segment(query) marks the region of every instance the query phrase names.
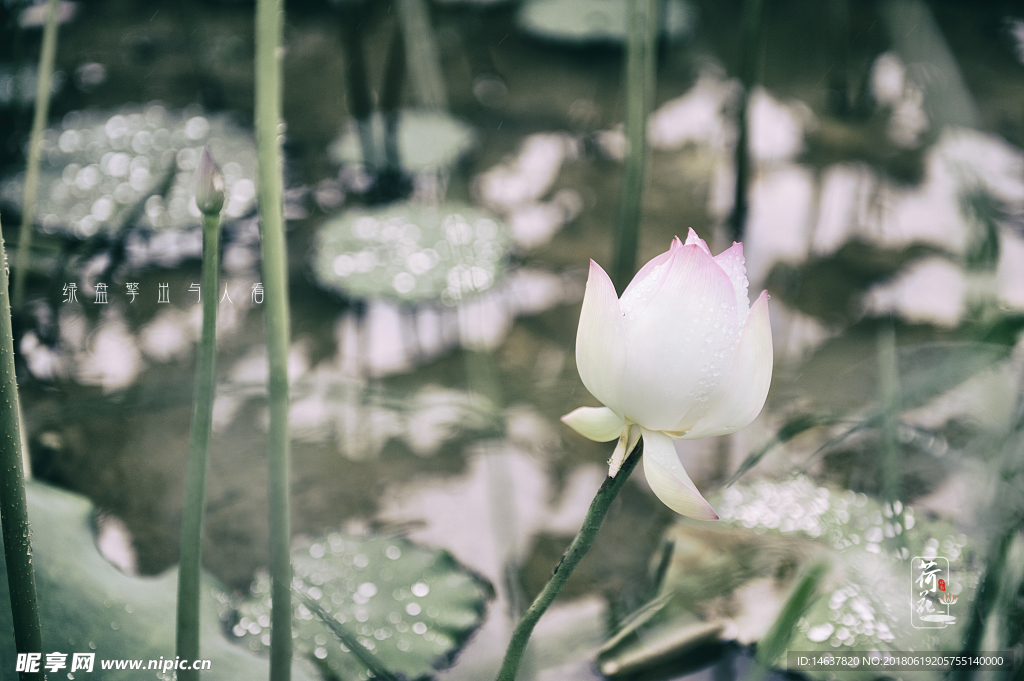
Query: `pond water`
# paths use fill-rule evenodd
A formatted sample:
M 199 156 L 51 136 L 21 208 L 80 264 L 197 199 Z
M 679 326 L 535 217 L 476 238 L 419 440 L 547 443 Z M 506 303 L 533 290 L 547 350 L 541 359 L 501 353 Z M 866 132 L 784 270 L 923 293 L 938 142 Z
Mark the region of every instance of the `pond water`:
M 576 406 L 596 405 L 576 373 L 574 343 L 589 258 L 609 268 L 623 153 L 622 55 L 614 14 L 603 2 L 431 3 L 427 38 L 436 50 L 446 115 L 411 112 L 431 95 L 416 72 L 401 93 L 400 158 L 413 173 L 395 191 L 414 203 L 381 208 L 364 166 L 361 133 L 382 140 L 384 126 L 353 126 L 352 48 L 361 41 L 371 106 L 386 99 L 389 45 L 398 32 L 398 13 L 389 1 L 360 7 L 303 0 L 287 7 L 284 110 L 292 349 L 292 526 L 304 538 L 336 531 L 396 535 L 449 552 L 496 587 L 485 624 L 444 679 L 486 678 L 495 670 L 514 614 L 537 593 L 580 524 L 612 448 L 582 439 L 557 420 Z M 744 460 L 778 433 L 781 440 L 741 481 L 782 480 L 804 472 L 818 485 L 880 497 L 886 489 L 886 437 L 901 451 L 897 497 L 969 534 L 994 512 L 974 490 L 1016 424 L 1020 351 L 1014 351 L 1024 305 L 1024 14 L 996 4 L 891 0 L 869 8 L 838 0 L 820 5 L 767 2 L 755 52 L 759 82 L 748 105 L 752 171 L 744 245 L 751 293 L 769 289 L 777 368 L 768 406 L 755 424 L 734 436 L 678 444 L 679 453 L 698 486 L 713 500 Z M 265 360 L 252 149 L 252 6 L 244 2 L 78 2 L 62 27 L 26 307 L 15 319 L 21 395 L 35 478 L 90 498 L 106 554 L 131 574 L 156 575 L 176 565 L 200 307 L 196 290 L 201 242 L 189 184 L 196 149 L 208 141 L 229 177 L 218 344 L 218 381 L 203 564 L 230 592 L 245 594 L 267 562 Z M 741 3 L 677 2 L 659 52 L 639 260 L 644 263 L 692 227 L 720 251 L 733 201 Z M 675 517 L 637 476 L 615 503 L 595 546 L 546 622 L 528 666 L 537 678 L 600 678 L 590 661 L 616 625 L 651 597 L 651 566 Z M 0 58 L 0 95 L 6 143 L 0 158 L 5 236 L 13 254 L 30 108 L 24 99 L 40 29 L 17 29 L 8 9 L 7 43 Z M 884 376 L 895 372 L 903 400 L 896 413 L 878 408 Z M 650 679 L 680 673 L 673 659 Z M 890 363 L 883 351 L 888 332 L 896 337 Z M 740 673 L 720 661 L 714 678 Z M 996 510 L 1020 508 L 1014 496 Z

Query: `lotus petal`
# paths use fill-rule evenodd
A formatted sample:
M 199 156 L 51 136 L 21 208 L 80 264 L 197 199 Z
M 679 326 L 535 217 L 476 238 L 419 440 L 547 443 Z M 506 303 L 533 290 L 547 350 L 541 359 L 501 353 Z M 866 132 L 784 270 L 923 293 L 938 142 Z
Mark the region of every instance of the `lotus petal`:
M 685 516 L 701 520 L 717 520 L 719 516 L 698 491 L 679 460 L 671 438 L 663 433 L 643 429 L 644 449 L 643 459 L 645 476 L 657 497 L 671 509 Z
M 710 397 L 703 417 L 691 424 L 679 423 L 674 430 L 688 430 L 682 438 L 693 439 L 722 435 L 734 432 L 748 425 L 756 418 L 764 405 L 771 381 L 773 361 L 773 348 L 768 308 L 768 294 L 764 291 L 751 308 L 734 357 L 717 390 Z
M 621 300 L 630 300 L 633 296 L 637 294 L 637 289 L 642 288 L 642 284 L 655 270 L 669 259 L 677 249 L 682 247 L 682 242 L 675 236 L 670 245 L 669 250 L 656 256 L 646 263 L 644 265 L 627 286 L 622 295 Z
M 746 275 L 745 262 L 742 244 L 738 242 L 734 242 L 733 246 L 714 257 L 715 261 L 729 277 L 732 283 L 737 300 L 738 323 L 742 327 L 745 322 L 750 306 L 748 294 L 748 283 Z
M 615 412 L 621 414 L 620 400 L 623 375 L 626 363 L 625 322 L 614 287 L 606 272 L 592 260 L 585 292 L 576 341 L 576 362 L 581 379 L 592 395 Z
M 698 245 L 703 251 L 709 255 L 711 255 L 710 249 L 705 241 L 701 238 L 698 235 L 692 228 L 689 228 L 688 235 L 684 245 Z
M 619 437 L 625 426 L 624 420 L 609 408 L 605 407 L 596 408 L 586 407 L 581 407 L 561 417 L 561 421 L 580 434 L 589 439 L 600 442 L 605 442 L 613 440 Z
M 657 289 L 638 314 L 631 309 L 624 297 L 622 304 L 626 325 L 625 331 L 627 352 L 620 401 L 610 406 L 628 419 L 650 430 L 671 430 L 695 404 L 705 400 L 718 383 L 730 354 L 721 348 L 734 349 L 739 332 L 734 288 L 728 276 L 711 257 L 696 244 L 673 249 L 672 257 L 662 265 L 663 273 L 650 275 L 648 281 L 658 275 Z

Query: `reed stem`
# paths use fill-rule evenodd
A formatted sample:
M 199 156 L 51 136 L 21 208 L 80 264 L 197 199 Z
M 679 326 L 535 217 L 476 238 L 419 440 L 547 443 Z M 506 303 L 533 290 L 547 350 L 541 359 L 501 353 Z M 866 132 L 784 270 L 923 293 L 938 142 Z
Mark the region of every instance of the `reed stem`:
M 283 138 L 281 66 L 284 10 L 282 0 L 257 0 L 256 9 L 255 107 L 259 168 L 259 186 L 258 195 L 262 244 L 262 272 L 265 295 L 265 322 L 268 363 L 269 421 L 268 436 L 268 498 L 269 506 L 271 595 L 272 599 L 270 681 L 286 681 L 290 678 L 292 653 L 289 488 L 289 450 L 288 417 L 289 405 L 287 359 L 290 339 L 286 247 L 284 232 L 282 142 Z
M 552 576 L 517 625 L 508 646 L 497 681 L 514 681 L 529 639 L 537 622 L 556 598 L 576 567 L 592 546 L 608 509 L 642 456 L 643 442 L 641 438 L 614 478 L 607 477 L 597 493 L 589 508 L 580 530 L 555 568 Z
M 0 516 L 14 629 L 16 650 L 20 653 L 42 653 L 41 626 L 32 556 L 31 536 L 26 497 L 19 404 L 16 379 L 6 260 L 2 236 L 0 236 L 0 264 L 5 267 L 0 273 L 0 397 L 4 406 L 0 411 Z M 45 678 L 42 673 L 21 672 L 20 679 L 26 681 Z
M 385 171 L 396 176 L 401 174 L 401 159 L 398 138 L 398 131 L 402 90 L 405 81 L 406 65 L 405 45 L 400 24 L 396 24 L 388 51 L 383 88 L 380 101 L 380 108 L 384 126 L 384 149 Z
M 981 649 L 987 621 L 997 601 L 1010 547 L 1016 534 L 1021 530 L 1021 523 L 1015 522 L 1006 524 L 998 528 L 991 538 L 985 561 L 985 572 L 976 589 L 970 615 L 963 637 L 961 653 L 966 656 L 978 655 Z M 950 675 L 951 681 L 970 681 L 974 674 L 974 670 L 968 666 L 957 666 Z
M 346 81 L 350 111 L 355 121 L 364 164 L 370 172 L 377 173 L 379 160 L 374 139 L 372 117 L 373 113 L 367 63 L 364 54 L 361 26 L 366 17 L 367 9 L 361 5 L 357 5 L 348 11 L 341 13 L 340 18 L 346 65 Z
M 646 159 L 646 132 L 647 118 L 653 104 L 656 79 L 656 65 L 658 14 L 658 0 L 632 0 L 627 42 L 625 76 L 625 129 L 627 148 L 617 216 L 612 280 L 621 293 L 635 273 L 641 217 Z
M 205 508 L 208 455 L 212 429 L 212 421 L 215 385 L 216 336 L 220 215 L 203 215 L 203 255 L 200 297 L 204 291 L 208 296 L 202 300 L 203 317 L 197 367 L 185 487 L 178 586 L 176 654 L 184 660 L 200 659 L 201 561 L 203 520 Z M 196 681 L 199 677 L 199 670 L 178 670 L 178 681 Z
M 745 681 L 758 681 L 766 676 L 786 652 L 800 619 L 819 596 L 821 586 L 830 571 L 830 564 L 825 560 L 819 560 L 809 566 L 800 577 L 769 630 L 757 644 L 756 655 L 756 663 L 747 677 Z
M 30 250 L 39 178 L 39 168 L 41 160 L 41 142 L 48 117 L 51 84 L 57 44 L 59 0 L 48 0 L 46 20 L 37 76 L 37 84 L 33 124 L 30 136 L 29 149 L 22 205 L 22 217 L 15 266 L 15 275 L 13 289 L 13 310 L 20 310 L 24 301 L 24 289 L 30 258 Z
M 735 150 L 735 184 L 733 209 L 728 219 L 729 235 L 733 241 L 741 241 L 745 232 L 748 210 L 748 195 L 752 166 L 749 150 L 749 134 L 748 107 L 751 93 L 758 79 L 759 63 L 763 31 L 762 20 L 764 0 L 745 0 L 741 24 L 740 65 L 739 69 L 742 91 L 736 117 L 737 139 Z
M 1013 497 L 1018 487 L 1024 464 L 1021 435 L 1024 431 L 1024 393 L 1018 396 L 1015 424 L 1007 431 L 1003 444 L 1003 460 L 995 474 L 994 502 L 985 525 L 991 528 L 984 564 L 985 571 L 976 588 L 962 640 L 961 653 L 965 655 L 977 655 L 982 647 L 989 619 L 994 607 L 998 605 L 1008 561 L 1015 538 L 1024 528 L 1024 522 L 1012 505 L 1007 509 L 1005 500 Z M 968 667 L 956 667 L 949 676 L 952 681 L 970 681 L 975 671 Z M 1008 648 L 1015 643 L 1013 638 L 1005 639 Z M 1008 618 L 1006 624 L 1020 626 L 1017 622 Z M 1024 590 L 1024 585 L 1017 588 L 1018 595 Z M 1019 668 L 1014 681 L 1022 676 Z M 1015 609 L 1011 606 L 1007 610 L 1009 615 Z M 1024 601 L 1017 601 L 1018 610 Z
M 878 395 L 881 418 L 880 425 L 880 476 L 879 487 L 881 495 L 894 511 L 903 497 L 902 488 L 903 468 L 901 447 L 899 442 L 900 388 L 897 346 L 894 326 L 891 321 L 879 328 L 877 333 Z M 899 521 L 902 526 L 902 511 L 899 511 Z
M 405 40 L 405 51 L 410 82 L 419 105 L 427 109 L 437 111 L 446 111 L 448 107 L 447 89 L 444 80 L 444 76 L 434 35 L 430 22 L 429 8 L 424 0 L 398 0 L 397 5 L 399 19 Z

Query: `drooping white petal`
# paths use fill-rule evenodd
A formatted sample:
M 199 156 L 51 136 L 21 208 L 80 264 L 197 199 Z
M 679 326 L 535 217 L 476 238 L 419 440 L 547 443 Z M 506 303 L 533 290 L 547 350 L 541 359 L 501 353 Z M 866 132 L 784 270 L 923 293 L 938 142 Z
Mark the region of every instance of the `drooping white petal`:
M 773 347 L 769 317 L 767 292 L 763 292 L 751 308 L 735 354 L 718 388 L 709 399 L 703 416 L 688 423 L 680 423 L 672 430 L 687 431 L 683 439 L 694 439 L 728 434 L 745 427 L 756 418 L 764 405 L 771 381 L 773 362 Z
M 702 520 L 717 520 L 719 516 L 699 492 L 688 475 L 679 459 L 670 437 L 663 433 L 642 429 L 644 444 L 643 462 L 645 475 L 656 496 L 671 509 L 685 516 Z
M 619 437 L 625 426 L 624 420 L 607 407 L 594 408 L 588 407 L 581 407 L 561 417 L 561 421 L 583 436 L 595 441 L 602 442 L 610 441 Z
M 709 255 L 711 255 L 711 251 L 704 240 L 700 238 L 693 228 L 689 228 L 688 235 L 684 245 L 698 245 L 705 252 Z
M 733 246 L 714 257 L 715 261 L 729 277 L 733 285 L 737 300 L 738 323 L 742 327 L 746 320 L 749 308 L 748 285 L 742 243 L 734 242 Z
M 671 242 L 669 250 L 648 261 L 633 278 L 621 296 L 620 302 L 634 311 L 642 309 L 664 281 L 665 265 L 684 244 L 676 237 Z
M 583 383 L 594 397 L 614 411 L 621 414 L 621 388 L 626 359 L 625 332 L 625 323 L 613 284 L 602 268 L 593 261 L 591 262 L 576 340 L 576 360 L 579 373 Z
M 674 249 L 671 258 L 664 263 L 660 285 L 641 310 L 635 312 L 624 297 L 621 303 L 626 320 L 626 346 L 628 350 L 621 394 L 622 416 L 650 430 L 672 430 L 681 418 L 696 404 L 705 400 L 720 382 L 730 350 L 735 347 L 739 333 L 734 288 L 728 276 L 712 258 L 696 244 Z

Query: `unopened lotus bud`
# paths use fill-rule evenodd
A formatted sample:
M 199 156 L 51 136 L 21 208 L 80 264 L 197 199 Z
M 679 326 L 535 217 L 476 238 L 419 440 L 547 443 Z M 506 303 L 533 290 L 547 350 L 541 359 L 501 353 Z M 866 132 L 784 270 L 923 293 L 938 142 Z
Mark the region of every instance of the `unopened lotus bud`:
M 225 197 L 224 178 L 220 168 L 212 158 L 209 147 L 204 147 L 195 177 L 195 195 L 197 206 L 202 213 L 208 216 L 214 216 L 219 215 L 224 205 Z
M 605 407 L 581 407 L 561 419 L 582 435 L 596 441 L 619 440 L 608 471 L 612 477 L 640 437 L 644 438 L 643 469 L 653 491 L 668 507 L 685 516 L 706 520 L 719 518 L 686 473 L 673 444 L 673 439 L 695 439 L 730 434 L 750 424 L 760 413 L 769 389 L 773 365 L 773 349 L 766 291 L 751 306 L 741 243 L 737 243 L 716 257 L 692 229 L 685 243 L 675 238 L 669 250 L 645 264 L 619 298 L 605 271 L 591 260 L 576 342 L 576 362 L 582 382 Z

